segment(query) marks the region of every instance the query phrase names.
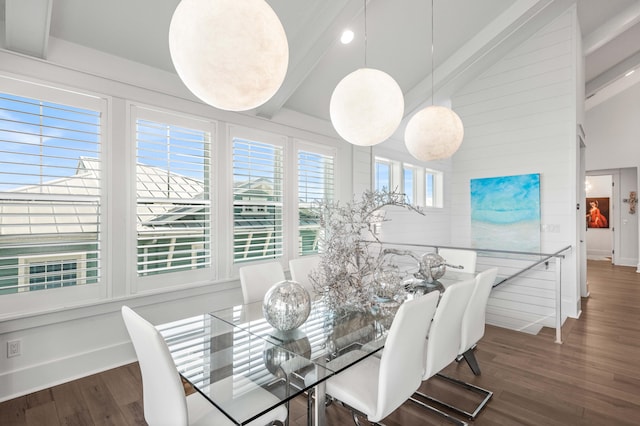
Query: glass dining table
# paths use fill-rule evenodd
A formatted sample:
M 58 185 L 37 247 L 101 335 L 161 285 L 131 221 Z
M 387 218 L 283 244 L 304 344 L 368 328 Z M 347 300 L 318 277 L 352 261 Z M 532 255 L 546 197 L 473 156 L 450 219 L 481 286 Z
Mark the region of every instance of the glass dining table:
M 279 331 L 268 323 L 262 314 L 262 302 L 234 306 L 157 326 L 168 346 L 172 357 L 181 376 L 235 424 L 245 425 L 277 407 L 304 393 L 313 394 L 314 408 L 308 415 L 308 424 L 325 425 L 325 380 L 383 349 L 387 333 L 399 304 L 381 301 L 368 310 L 342 309 L 329 308 L 322 298 L 312 301 L 310 315 L 299 328 L 286 332 Z M 448 272 L 434 284 L 412 286 L 409 297 L 435 290 L 443 291 L 446 287 L 456 282 L 473 277 L 473 274 L 452 271 Z M 277 398 L 261 398 L 264 388 Z

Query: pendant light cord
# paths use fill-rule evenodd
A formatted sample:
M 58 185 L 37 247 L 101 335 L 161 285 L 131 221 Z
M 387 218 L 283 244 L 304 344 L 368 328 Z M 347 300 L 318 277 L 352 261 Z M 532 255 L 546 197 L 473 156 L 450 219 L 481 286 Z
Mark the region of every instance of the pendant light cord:
M 365 69 L 367 66 L 367 0 L 364 0 L 364 61 Z
M 434 104 L 434 0 L 431 0 L 431 79 L 432 93 L 431 91 L 432 107 Z

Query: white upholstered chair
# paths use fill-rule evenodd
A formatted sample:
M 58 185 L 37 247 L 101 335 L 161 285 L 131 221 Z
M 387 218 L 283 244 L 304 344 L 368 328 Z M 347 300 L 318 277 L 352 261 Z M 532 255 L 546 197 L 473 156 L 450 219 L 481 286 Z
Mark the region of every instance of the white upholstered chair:
M 434 376 L 456 359 L 460 347 L 462 319 L 475 284 L 475 279 L 469 279 L 452 285 L 446 288 L 441 298 L 435 313 L 425 342 L 423 375 L 422 380 L 427 380 Z M 423 402 L 415 397 L 411 400 L 457 424 L 466 424 L 434 407 Z M 415 393 L 429 400 L 434 400 L 433 398 L 420 392 Z
M 381 357 L 370 356 L 327 380 L 326 387 L 327 394 L 350 407 L 353 411 L 354 421 L 357 425 L 357 413 L 364 414 L 370 422 L 378 422 L 404 403 L 420 386 L 424 363 L 423 355 L 424 343 L 438 299 L 438 292 L 433 292 L 406 302 L 400 306 L 391 326 L 386 340 L 384 352 Z
M 309 255 L 307 256 L 303 256 L 289 261 L 289 264 L 291 279 L 301 284 L 309 293 L 313 297 L 315 292 L 309 277 L 311 271 L 318 267 L 320 260 L 320 256 L 316 255 Z
M 444 258 L 446 264 L 451 266 L 455 269 L 469 273 L 475 273 L 476 269 L 477 256 L 477 252 L 472 250 L 456 249 L 441 248 L 437 250 L 439 255 Z
M 199 393 L 194 393 L 186 397 L 178 372 L 172 359 L 165 341 L 153 325 L 140 316 L 127 306 L 123 306 L 121 311 L 124 322 L 133 344 L 138 359 L 142 377 L 143 389 L 143 411 L 146 422 L 151 426 L 175 426 L 234 425 L 230 420 Z M 266 424 L 277 422 L 282 423 L 287 419 L 287 411 L 285 407 L 280 406 L 258 418 L 249 424 L 253 426 L 262 426 Z M 250 401 L 255 404 L 258 400 L 269 403 L 276 403 L 279 399 L 261 387 L 251 392 Z
M 481 375 L 480 369 L 474 354 L 474 350 L 479 340 L 484 336 L 486 319 L 486 308 L 488 300 L 498 272 L 498 268 L 492 268 L 482 272 L 477 275 L 473 293 L 468 304 L 462 321 L 461 338 L 458 360 L 464 358 L 475 375 Z
M 285 280 L 285 275 L 282 266 L 279 262 L 269 262 L 243 266 L 239 268 L 240 279 L 244 301 L 245 304 L 262 300 L 269 289 L 275 284 Z
M 475 375 L 480 375 L 480 370 L 473 351 L 477 343 L 484 336 L 486 307 L 489 296 L 497 274 L 497 268 L 492 268 L 479 273 L 476 277 L 472 293 L 464 313 L 461 326 L 461 339 L 456 360 L 465 359 Z M 431 398 L 435 401 L 473 420 L 486 405 L 493 395 L 491 391 L 463 381 L 438 373 L 439 377 L 470 391 L 479 394 L 482 398 L 472 410 L 467 407 L 463 409 L 444 401 Z

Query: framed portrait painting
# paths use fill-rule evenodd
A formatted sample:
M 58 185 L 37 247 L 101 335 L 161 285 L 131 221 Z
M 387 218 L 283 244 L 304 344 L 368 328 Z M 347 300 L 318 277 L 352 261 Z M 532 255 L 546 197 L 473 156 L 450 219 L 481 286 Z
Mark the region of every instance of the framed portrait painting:
M 587 215 L 586 213 L 587 227 L 590 228 L 609 228 L 609 215 L 610 199 L 607 197 L 593 197 L 591 198 L 586 198 L 586 207 Z

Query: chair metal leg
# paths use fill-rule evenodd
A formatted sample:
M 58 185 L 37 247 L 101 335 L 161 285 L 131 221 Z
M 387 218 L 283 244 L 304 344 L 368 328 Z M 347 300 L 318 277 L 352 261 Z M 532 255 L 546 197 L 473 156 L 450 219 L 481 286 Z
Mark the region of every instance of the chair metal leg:
M 458 419 L 428 404 L 413 397 L 409 400 L 421 406 L 422 407 L 427 409 L 444 418 L 450 422 L 456 425 L 461 426 L 468 426 L 468 423 Z M 419 395 L 428 399 L 432 399 L 431 398 L 419 392 L 415 393 Z
M 474 353 L 474 348 L 476 347 L 473 347 L 468 350 L 462 354 L 462 356 L 465 360 L 471 369 L 473 373 L 477 376 L 481 375 L 481 371 Z
M 484 396 L 483 399 L 472 412 L 469 412 L 433 397 L 417 391 L 416 393 L 424 398 L 443 406 L 444 406 L 456 412 L 466 416 L 468 419 L 473 420 L 485 406 L 491 398 L 493 394 L 493 392 L 454 378 L 439 373 L 435 375 L 440 378 L 463 387 L 468 390 Z

